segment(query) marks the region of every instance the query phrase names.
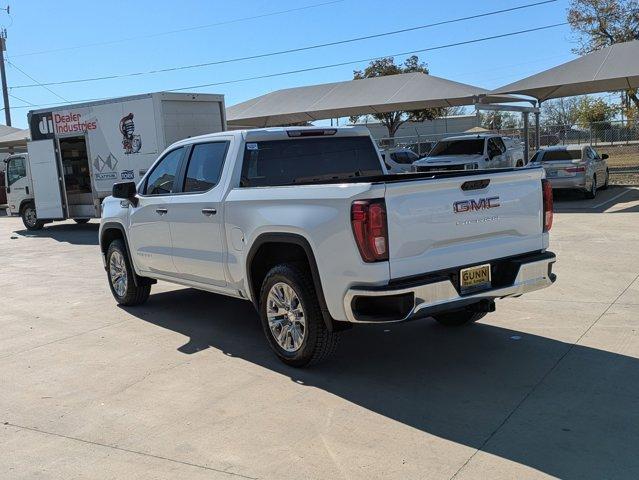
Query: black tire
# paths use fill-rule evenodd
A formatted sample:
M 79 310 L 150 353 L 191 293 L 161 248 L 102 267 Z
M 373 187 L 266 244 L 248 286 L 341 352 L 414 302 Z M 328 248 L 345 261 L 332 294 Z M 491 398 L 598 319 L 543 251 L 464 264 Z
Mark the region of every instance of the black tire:
M 106 257 L 108 284 L 114 297 L 119 304 L 127 306 L 133 306 L 143 304 L 149 297 L 151 288 L 151 284 L 149 280 L 143 277 L 140 277 L 135 274 L 130 263 L 124 243 L 120 238 L 112 241 L 109 245 Z M 116 256 L 120 256 L 123 261 L 123 268 L 126 272 L 126 285 L 119 294 L 117 290 L 119 287 L 114 286 L 111 262 L 120 259 Z
M 609 185 L 609 171 L 607 168 L 606 173 L 606 179 L 604 185 L 602 186 L 602 190 L 604 190 L 608 189 Z
M 81 219 L 74 219 L 74 223 L 75 222 L 78 224 L 85 224 L 89 222 L 89 219 L 83 218 L 79 218 Z
M 585 191 L 584 194 L 585 198 L 589 199 L 593 199 L 595 198 L 597 193 L 596 180 L 596 175 L 593 175 L 593 177 L 590 190 Z
M 486 312 L 474 312 L 467 310 L 458 310 L 456 311 L 446 312 L 434 315 L 433 316 L 434 319 L 441 324 L 450 327 L 456 327 L 475 322 L 486 316 Z
M 40 230 L 44 227 L 44 222 L 37 219 L 37 217 L 34 203 L 30 202 L 22 206 L 21 213 L 21 217 L 24 225 L 28 230 L 33 231 Z
M 524 166 L 523 160 L 518 160 L 515 167 L 520 168 Z
M 270 346 L 276 354 L 285 364 L 296 367 L 304 367 L 319 363 L 325 360 L 336 351 L 339 340 L 339 331 L 329 331 L 324 321 L 315 289 L 310 273 L 305 269 L 292 264 L 281 264 L 275 266 L 269 271 L 264 279 L 260 293 L 259 312 L 263 329 Z M 274 285 L 282 283 L 290 287 L 299 299 L 305 319 L 303 338 L 301 345 L 296 351 L 286 351 L 278 342 L 270 326 L 267 313 L 269 293 Z

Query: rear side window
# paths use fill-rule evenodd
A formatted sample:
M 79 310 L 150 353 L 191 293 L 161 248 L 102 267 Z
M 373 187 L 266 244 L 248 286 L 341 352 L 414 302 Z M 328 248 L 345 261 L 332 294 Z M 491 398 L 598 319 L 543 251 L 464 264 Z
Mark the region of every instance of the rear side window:
M 146 185 L 145 194 L 150 195 L 166 195 L 174 192 L 175 180 L 184 151 L 184 146 L 166 154 L 155 167 L 147 179 Z
M 184 192 L 200 192 L 209 190 L 218 183 L 221 173 L 229 142 L 214 142 L 212 143 L 195 144 L 193 147 L 187 169 L 184 185 Z
M 543 162 L 552 161 L 563 161 L 570 160 L 581 159 L 581 150 L 546 150 L 543 156 Z
M 345 179 L 363 176 L 382 175 L 383 171 L 376 151 L 369 137 L 324 137 L 256 142 L 247 142 L 242 167 L 241 186 L 248 187 L 292 185 L 298 183 L 320 183 L 324 181 Z

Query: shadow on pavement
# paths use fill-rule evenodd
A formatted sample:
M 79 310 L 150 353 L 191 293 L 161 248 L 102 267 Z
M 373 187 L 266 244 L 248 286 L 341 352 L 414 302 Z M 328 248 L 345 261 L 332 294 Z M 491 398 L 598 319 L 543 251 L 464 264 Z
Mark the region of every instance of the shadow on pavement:
M 45 225 L 43 229 L 39 230 L 31 231 L 24 229 L 15 231 L 14 233 L 21 236 L 29 238 L 50 238 L 57 241 L 77 245 L 98 245 L 99 241 L 98 237 L 99 223 L 94 223 L 90 222 L 85 224 L 65 223 L 58 224 L 54 223 Z
M 238 357 L 287 376 L 293 381 L 324 390 L 369 410 L 427 433 L 475 448 L 563 479 L 639 478 L 639 408 L 639 364 L 638 359 L 578 345 L 528 398 L 530 391 L 571 347 L 568 343 L 480 323 L 456 329 L 448 329 L 428 320 L 392 326 L 361 326 L 345 332 L 338 354 L 329 362 L 304 371 L 282 365 L 269 350 L 257 317 L 250 303 L 190 289 L 154 294 L 146 305 L 126 310 L 143 320 L 189 337 L 189 342 L 176 348 L 185 354 L 194 354 L 206 348 L 216 348 L 230 356 Z M 507 417 L 521 403 L 513 417 Z
M 616 186 L 611 186 L 606 190 L 599 190 L 597 196 L 593 199 L 585 199 L 582 193 L 578 191 L 566 190 L 553 190 L 554 202 L 554 211 L 557 213 L 601 213 L 624 204 L 633 203 L 639 201 L 639 188 Z M 636 204 L 623 210 L 616 210 L 614 213 L 639 211 Z

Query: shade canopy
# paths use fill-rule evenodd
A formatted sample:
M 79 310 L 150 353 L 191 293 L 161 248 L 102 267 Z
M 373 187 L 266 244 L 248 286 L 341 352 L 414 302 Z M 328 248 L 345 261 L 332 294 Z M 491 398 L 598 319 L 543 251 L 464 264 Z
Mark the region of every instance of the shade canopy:
M 251 127 L 261 127 L 276 126 L 333 118 L 427 108 L 469 105 L 480 99 L 485 102 L 509 102 L 522 100 L 508 96 L 487 96 L 489 90 L 417 72 L 379 77 L 278 90 L 227 108 L 227 121 L 229 125 Z
M 558 66 L 490 91 L 491 95 L 500 95 L 513 93 L 530 96 L 542 101 L 555 98 L 610 91 L 624 90 L 639 87 L 639 41 L 635 40 L 607 47 Z
M 25 148 L 30 137 L 30 133 L 28 129 L 20 129 L 3 125 L 0 125 L 0 148 Z

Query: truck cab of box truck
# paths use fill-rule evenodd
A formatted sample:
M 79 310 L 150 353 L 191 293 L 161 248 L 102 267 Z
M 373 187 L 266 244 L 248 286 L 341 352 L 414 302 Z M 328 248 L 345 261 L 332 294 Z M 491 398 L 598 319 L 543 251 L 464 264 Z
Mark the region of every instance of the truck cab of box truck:
M 33 194 L 33 188 L 27 152 L 8 156 L 4 161 L 6 165 L 4 173 L 7 196 L 7 215 L 20 215 L 28 229 L 36 229 L 38 223 L 35 214 L 35 210 Z

